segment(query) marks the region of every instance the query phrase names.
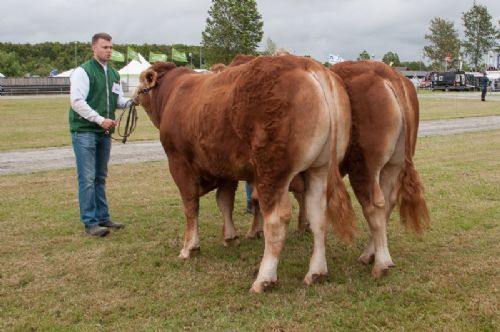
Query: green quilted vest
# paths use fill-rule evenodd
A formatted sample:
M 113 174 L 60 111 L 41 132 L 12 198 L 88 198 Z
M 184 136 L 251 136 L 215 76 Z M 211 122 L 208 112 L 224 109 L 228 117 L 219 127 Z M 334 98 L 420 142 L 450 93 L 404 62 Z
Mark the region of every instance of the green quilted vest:
M 101 64 L 95 59 L 93 58 L 80 66 L 85 70 L 89 78 L 89 93 L 86 100 L 90 107 L 96 111 L 102 116 L 106 118 L 115 119 L 115 110 L 117 105 L 118 95 L 112 92 L 113 83 L 120 83 L 120 78 L 119 73 L 108 64 L 106 73 Z M 85 132 L 89 131 L 96 132 L 104 132 L 104 129 L 94 122 L 91 122 L 83 118 L 70 107 L 69 114 L 70 132 Z

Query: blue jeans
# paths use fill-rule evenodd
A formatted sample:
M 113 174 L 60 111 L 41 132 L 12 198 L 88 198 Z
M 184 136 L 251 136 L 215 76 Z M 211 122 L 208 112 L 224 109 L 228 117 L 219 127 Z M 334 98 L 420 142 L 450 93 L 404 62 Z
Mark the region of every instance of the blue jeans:
M 247 182 L 245 182 L 246 197 L 247 205 L 247 209 L 251 209 L 253 205 L 252 199 L 251 196 L 252 192 L 252 188 L 250 184 Z
M 111 137 L 102 133 L 86 132 L 71 132 L 72 142 L 76 160 L 78 184 L 78 190 L 80 214 L 80 219 L 86 227 L 93 226 L 97 224 L 106 222 L 110 220 L 105 190 L 106 180 L 111 147 Z

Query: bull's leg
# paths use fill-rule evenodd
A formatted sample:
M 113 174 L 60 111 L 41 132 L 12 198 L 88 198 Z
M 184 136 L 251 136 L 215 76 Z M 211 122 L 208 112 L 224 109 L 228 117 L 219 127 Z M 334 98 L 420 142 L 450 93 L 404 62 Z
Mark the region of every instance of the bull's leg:
M 186 226 L 184 242 L 183 247 L 180 252 L 179 258 L 184 259 L 190 258 L 192 252 L 200 250 L 200 244 L 198 230 L 199 199 L 198 197 L 190 199 L 184 199 L 184 194 L 183 197 L 184 212 L 186 217 Z
M 231 244 L 238 244 L 238 238 L 234 224 L 233 220 L 232 215 L 234 208 L 234 199 L 237 186 L 239 182 L 233 181 L 227 181 L 222 183 L 217 190 L 216 197 L 218 207 L 221 212 L 223 216 L 224 222 L 223 230 L 224 240 L 224 245 L 227 246 Z
M 249 239 L 253 239 L 261 237 L 260 236 L 263 232 L 263 218 L 262 214 L 260 210 L 260 206 L 258 200 L 254 200 L 253 202 L 254 206 L 254 216 L 253 221 L 251 227 L 247 232 L 245 236 L 245 238 Z
M 372 270 L 372 276 L 378 278 L 385 274 L 389 268 L 394 266 L 394 264 L 389 251 L 387 236 L 387 228 L 391 212 L 396 204 L 398 187 L 396 183 L 401 169 L 401 165 L 395 164 L 387 164 L 382 170 L 380 177 L 380 186 L 385 198 L 384 210 L 377 213 L 375 224 L 375 228 L 378 229 L 378 232 L 372 232 L 372 240 L 375 251 L 374 262 L 374 266 Z M 380 222 L 381 225 L 383 221 L 383 227 L 377 227 Z
M 199 199 L 199 188 L 193 176 L 190 171 L 189 165 L 172 157 L 168 158 L 170 172 L 180 192 L 183 203 L 185 218 L 186 216 L 186 227 L 183 247 L 180 252 L 179 258 L 186 259 L 190 257 L 192 251 L 197 251 L 200 247 L 200 243 L 198 231 Z
M 309 269 L 303 281 L 308 285 L 325 280 L 328 274 L 326 259 L 326 250 L 325 246 L 327 225 L 326 212 L 326 186 L 327 168 L 320 168 L 310 169 L 306 174 L 306 191 L 304 197 L 307 219 L 310 223 L 310 227 L 314 237 L 314 247 L 312 256 L 310 260 Z
M 305 193 L 292 192 L 294 196 L 297 201 L 299 207 L 298 226 L 298 232 L 303 233 L 311 230 L 309 221 L 307 217 L 305 199 Z
M 368 224 L 371 225 L 370 218 L 372 218 L 371 213 L 375 208 L 372 196 L 371 189 L 374 185 L 369 182 L 369 178 L 374 178 L 376 174 L 376 171 L 371 172 L 365 168 L 356 168 L 350 170 L 349 179 L 352 187 L 357 199 L 361 205 L 363 210 L 363 213 Z M 373 262 L 375 258 L 375 248 L 372 234 L 370 230 L 370 234 L 368 242 L 363 252 L 358 259 L 358 260 L 364 264 L 369 264 Z M 372 177 L 368 175 L 373 173 Z
M 293 194 L 298 203 L 299 207 L 298 226 L 298 233 L 304 233 L 310 231 L 310 224 L 307 218 L 305 202 L 305 192 L 293 192 Z M 258 201 L 254 199 L 254 205 L 255 209 L 253 223 L 248 231 L 245 236 L 248 239 L 252 239 L 259 238 L 262 231 L 263 218 L 259 208 Z
M 364 199 L 360 200 L 363 210 L 364 215 L 368 222 L 370 230 L 370 238 L 367 246 L 359 258 L 362 263 L 367 264 L 374 262 L 372 273 L 372 277 L 379 278 L 385 274 L 394 264 L 388 248 L 387 228 L 390 215 L 396 203 L 397 193 L 396 181 L 401 170 L 401 166 L 396 164 L 387 164 L 380 173 L 380 184 L 375 182 L 370 186 L 372 189 L 371 199 Z M 384 199 L 377 202 L 377 196 L 382 196 Z
M 389 268 L 394 265 L 388 249 L 387 230 L 387 224 L 385 207 L 379 207 L 371 205 L 366 209 L 363 210 L 368 221 L 371 234 L 371 238 L 369 243 L 362 256 L 366 257 L 370 257 L 369 260 L 374 256 L 374 266 L 372 270 L 372 277 L 379 278 L 385 274 Z M 369 252 L 374 248 L 374 253 Z M 360 256 L 360 260 L 363 261 L 363 260 Z
M 262 293 L 267 287 L 271 286 L 277 282 L 277 268 L 280 254 L 283 247 L 286 236 L 286 231 L 290 218 L 291 209 L 290 202 L 288 195 L 288 187 L 277 190 L 278 195 L 277 204 L 266 209 L 262 209 L 264 220 L 264 231 L 265 245 L 264 254 L 259 269 L 258 275 L 249 292 Z M 266 197 L 259 196 L 261 205 L 266 202 Z

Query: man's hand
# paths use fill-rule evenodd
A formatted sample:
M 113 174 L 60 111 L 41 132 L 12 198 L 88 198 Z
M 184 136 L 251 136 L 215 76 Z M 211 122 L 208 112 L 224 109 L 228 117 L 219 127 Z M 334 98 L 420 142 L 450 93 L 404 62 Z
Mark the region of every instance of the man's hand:
M 109 130 L 117 126 L 118 122 L 114 120 L 108 119 L 104 119 L 104 120 L 101 125 L 102 128 L 106 130 Z

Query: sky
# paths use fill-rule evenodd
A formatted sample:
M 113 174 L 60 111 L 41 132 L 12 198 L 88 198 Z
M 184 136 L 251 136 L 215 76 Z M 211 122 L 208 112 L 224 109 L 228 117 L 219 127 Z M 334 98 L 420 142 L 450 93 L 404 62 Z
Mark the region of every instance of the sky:
M 257 0 L 257 8 L 264 21 L 264 36 L 259 50 L 264 49 L 268 37 L 277 45 L 297 55 L 310 55 L 321 62 L 328 61 L 328 54 L 336 54 L 345 59 L 356 59 L 363 50 L 367 51 L 379 60 L 388 51 L 397 52 L 401 61 L 419 61 L 422 57 L 422 48 L 429 43 L 423 38 L 429 30 L 429 23 L 432 18 L 439 17 L 453 21 L 462 38 L 463 34 L 462 13 L 472 8 L 473 0 L 283 0 Z M 112 35 L 114 43 L 123 44 L 129 43 L 140 44 L 146 43 L 199 45 L 212 0 L 51 0 L 0 0 L 0 42 L 23 43 L 89 41 L 94 33 L 104 31 Z M 478 2 L 486 6 L 496 25 L 500 17 L 500 0 L 479 0 Z

